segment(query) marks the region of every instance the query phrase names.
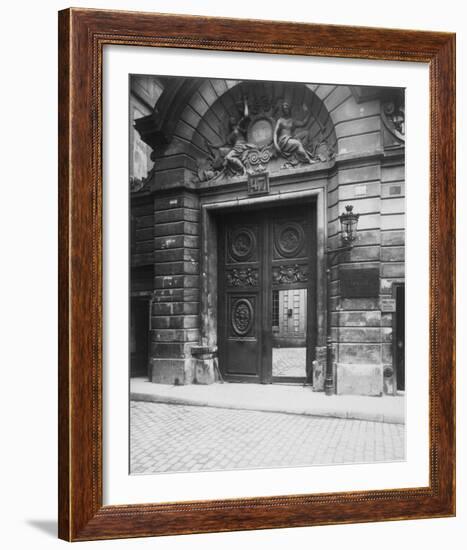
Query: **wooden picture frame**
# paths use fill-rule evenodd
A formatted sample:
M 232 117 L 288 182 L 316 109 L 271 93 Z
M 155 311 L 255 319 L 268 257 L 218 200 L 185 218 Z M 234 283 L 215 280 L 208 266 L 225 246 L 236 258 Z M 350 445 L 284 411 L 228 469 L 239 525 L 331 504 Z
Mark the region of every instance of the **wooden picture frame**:
M 455 148 L 455 35 L 447 33 L 231 19 L 80 9 L 70 9 L 59 12 L 59 417 L 59 537 L 70 541 L 272 528 L 452 516 L 455 512 Z M 103 506 L 102 415 L 102 299 L 103 291 L 102 268 L 102 97 L 103 47 L 109 44 L 132 46 L 199 49 L 418 62 L 429 64 L 431 118 L 430 176 L 430 484 L 425 487 L 323 494 L 292 495 L 211 501 L 158 503 L 140 505 L 124 503 L 118 506 Z

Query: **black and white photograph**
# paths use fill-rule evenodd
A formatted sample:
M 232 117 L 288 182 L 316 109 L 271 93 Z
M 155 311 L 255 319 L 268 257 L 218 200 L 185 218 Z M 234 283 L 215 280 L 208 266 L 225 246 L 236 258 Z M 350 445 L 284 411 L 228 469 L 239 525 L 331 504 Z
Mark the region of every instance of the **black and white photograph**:
M 353 85 L 132 75 L 129 80 L 130 206 L 130 474 L 147 474 L 401 461 L 405 460 L 405 89 Z
M 2 255 L 3 373 L 21 372 L 21 384 L 2 392 L 2 549 L 56 550 L 67 542 L 108 544 L 111 550 L 229 550 L 296 549 L 395 550 L 393 546 L 461 550 L 467 535 L 466 477 L 467 361 L 467 226 L 466 205 L 467 91 L 467 21 L 462 4 L 456 1 L 415 3 L 395 0 L 388 6 L 368 0 L 334 3 L 165 0 L 82 0 L 74 7 L 61 0 L 45 3 L 27 1 L 4 4 L 3 166 Z

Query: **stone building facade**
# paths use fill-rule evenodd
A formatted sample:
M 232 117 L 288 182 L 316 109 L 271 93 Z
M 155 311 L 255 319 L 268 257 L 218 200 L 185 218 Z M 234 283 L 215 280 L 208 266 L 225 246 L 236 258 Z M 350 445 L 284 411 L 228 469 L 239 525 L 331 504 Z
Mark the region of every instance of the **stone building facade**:
M 130 101 L 131 279 L 131 375 L 148 377 L 153 382 L 171 384 L 214 383 L 218 380 L 264 383 L 280 382 L 273 370 L 274 357 L 296 357 L 292 352 L 279 355 L 276 348 L 302 346 L 303 375 L 288 377 L 309 383 L 315 391 L 323 391 L 325 374 L 332 375 L 332 388 L 338 394 L 382 395 L 404 390 L 404 325 L 405 159 L 404 92 L 400 89 L 331 85 L 171 77 L 132 76 Z M 340 216 L 349 204 L 359 216 L 357 238 L 349 248 L 343 247 Z

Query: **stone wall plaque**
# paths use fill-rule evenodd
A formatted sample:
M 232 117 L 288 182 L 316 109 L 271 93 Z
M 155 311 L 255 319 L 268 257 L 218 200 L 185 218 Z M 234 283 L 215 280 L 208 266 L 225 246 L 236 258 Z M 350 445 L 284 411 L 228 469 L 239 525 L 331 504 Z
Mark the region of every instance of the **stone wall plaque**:
M 392 313 L 396 311 L 396 300 L 392 298 L 382 298 L 380 303 L 381 311 L 387 313 Z
M 344 298 L 364 298 L 379 297 L 379 268 L 359 268 L 345 267 L 340 269 L 340 286 L 341 296 Z
M 251 174 L 248 175 L 248 195 L 254 195 L 269 194 L 269 176 L 267 172 L 261 172 L 263 173 Z

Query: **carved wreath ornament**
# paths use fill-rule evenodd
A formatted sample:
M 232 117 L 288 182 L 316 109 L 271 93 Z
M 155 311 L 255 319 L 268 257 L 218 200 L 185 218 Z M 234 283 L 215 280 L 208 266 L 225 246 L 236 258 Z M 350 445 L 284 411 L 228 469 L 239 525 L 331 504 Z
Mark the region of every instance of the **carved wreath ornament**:
M 273 268 L 273 282 L 277 284 L 289 283 L 308 282 L 308 274 L 306 266 L 296 265 L 284 265 L 277 267 Z
M 231 256 L 237 261 L 241 262 L 247 260 L 254 252 L 256 244 L 255 232 L 248 228 L 243 227 L 234 231 L 229 237 L 230 244 L 229 248 Z
M 245 336 L 250 330 L 252 325 L 253 319 L 253 309 L 250 301 L 244 298 L 241 298 L 236 301 L 232 309 L 232 327 L 235 333 L 240 336 Z

